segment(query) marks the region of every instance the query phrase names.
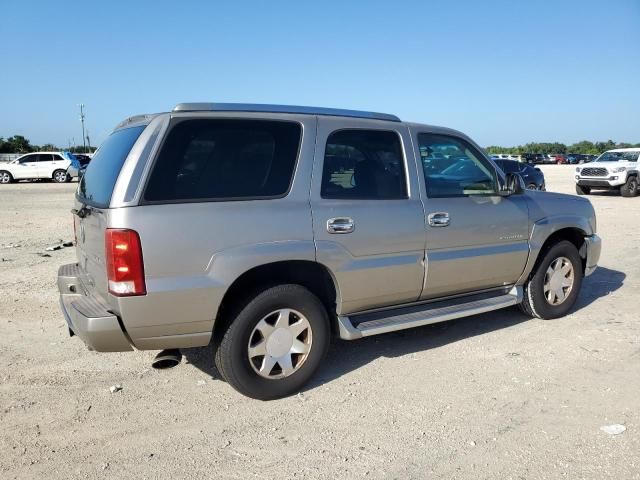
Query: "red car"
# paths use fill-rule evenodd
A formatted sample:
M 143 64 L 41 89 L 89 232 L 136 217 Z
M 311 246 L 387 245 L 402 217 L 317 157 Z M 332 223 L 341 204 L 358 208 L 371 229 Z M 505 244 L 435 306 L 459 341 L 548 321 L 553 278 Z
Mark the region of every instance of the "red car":
M 556 154 L 558 155 L 554 155 L 555 159 L 555 163 L 559 165 L 562 164 L 568 164 L 568 161 L 566 156 L 561 154 Z

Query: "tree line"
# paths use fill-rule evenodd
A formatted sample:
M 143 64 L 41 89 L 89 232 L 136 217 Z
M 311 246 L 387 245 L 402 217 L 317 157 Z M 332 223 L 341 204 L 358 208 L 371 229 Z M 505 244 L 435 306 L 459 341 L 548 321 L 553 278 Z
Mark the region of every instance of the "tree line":
M 617 148 L 621 148 L 640 147 L 640 143 L 634 144 L 618 142 L 611 140 L 604 142 L 593 142 L 584 140 L 570 145 L 557 142 L 541 143 L 530 143 L 513 147 L 490 146 L 485 149 L 488 154 L 495 154 L 499 153 L 512 154 L 536 153 L 547 154 L 599 154 L 605 151 Z
M 70 148 L 61 148 L 52 144 L 36 145 L 31 143 L 30 140 L 21 135 L 15 135 L 6 139 L 0 136 L 0 153 L 14 153 L 21 154 L 42 151 L 70 151 L 74 153 L 89 153 L 93 152 L 97 149 L 92 146 L 82 147 L 84 146 L 74 146 Z

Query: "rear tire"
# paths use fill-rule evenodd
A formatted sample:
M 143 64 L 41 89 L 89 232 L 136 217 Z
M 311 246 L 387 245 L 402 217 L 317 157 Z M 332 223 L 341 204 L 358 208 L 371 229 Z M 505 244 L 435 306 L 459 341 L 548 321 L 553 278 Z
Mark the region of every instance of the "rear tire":
M 320 365 L 327 351 L 330 340 L 330 327 L 326 308 L 315 295 L 301 285 L 287 284 L 269 288 L 245 300 L 229 316 L 229 324 L 215 353 L 215 363 L 222 376 L 237 391 L 253 399 L 268 400 L 284 397 L 296 392 L 305 384 Z M 305 329 L 300 335 L 296 326 L 306 320 Z M 299 348 L 307 345 L 306 351 Z M 280 312 L 288 312 L 285 317 Z M 260 355 L 259 348 L 264 352 Z
M 591 190 L 591 188 L 586 186 L 581 186 L 577 184 L 576 185 L 576 193 L 579 195 L 586 195 L 590 194 Z
M 536 184 L 534 183 L 530 183 L 532 184 L 527 185 L 527 189 L 532 190 L 538 190 L 538 188 Z
M 0 184 L 8 184 L 13 182 L 14 180 L 11 174 L 7 171 L 0 171 Z
M 57 183 L 65 183 L 67 182 L 69 177 L 66 171 L 64 170 L 59 169 L 54 171 L 52 177 L 53 181 Z
M 566 315 L 574 305 L 580 290 L 584 273 L 582 262 L 577 249 L 573 243 L 563 240 L 549 247 L 545 252 L 541 252 L 539 259 L 529 279 L 524 286 L 524 298 L 520 306 L 521 310 L 529 316 L 544 319 L 553 319 Z M 558 292 L 565 298 L 561 298 L 553 292 Z
M 636 197 L 638 194 L 638 178 L 634 176 L 629 176 L 626 182 L 620 189 L 621 196 L 626 197 Z

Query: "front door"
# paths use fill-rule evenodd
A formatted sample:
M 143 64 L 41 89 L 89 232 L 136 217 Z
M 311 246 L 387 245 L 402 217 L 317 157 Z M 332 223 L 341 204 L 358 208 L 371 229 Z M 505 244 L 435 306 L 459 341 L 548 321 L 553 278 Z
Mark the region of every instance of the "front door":
M 524 269 L 528 255 L 529 217 L 525 195 L 502 196 L 498 194 L 499 184 L 498 174 L 493 164 L 467 139 L 453 135 L 418 131 L 415 135 L 424 183 L 426 219 L 426 248 L 427 270 L 421 299 L 427 299 L 511 285 L 517 281 Z
M 39 178 L 39 154 L 29 154 L 19 159 L 15 169 L 13 170 L 15 171 L 14 178 L 17 179 L 24 179 Z
M 311 197 L 314 236 L 318 261 L 330 269 L 338 285 L 338 313 L 347 314 L 376 307 L 400 304 L 417 300 L 422 289 L 424 274 L 424 212 L 418 189 L 415 160 L 412 151 L 408 128 L 397 122 L 386 122 L 357 119 L 319 117 Z

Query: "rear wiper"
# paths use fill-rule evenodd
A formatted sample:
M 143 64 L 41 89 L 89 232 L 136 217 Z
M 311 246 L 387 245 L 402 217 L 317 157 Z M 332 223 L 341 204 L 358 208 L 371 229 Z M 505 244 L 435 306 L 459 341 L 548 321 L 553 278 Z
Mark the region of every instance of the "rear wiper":
M 92 210 L 85 205 L 81 205 L 83 206 L 79 209 L 71 209 L 71 213 L 78 216 L 80 218 L 84 218 L 92 214 Z

